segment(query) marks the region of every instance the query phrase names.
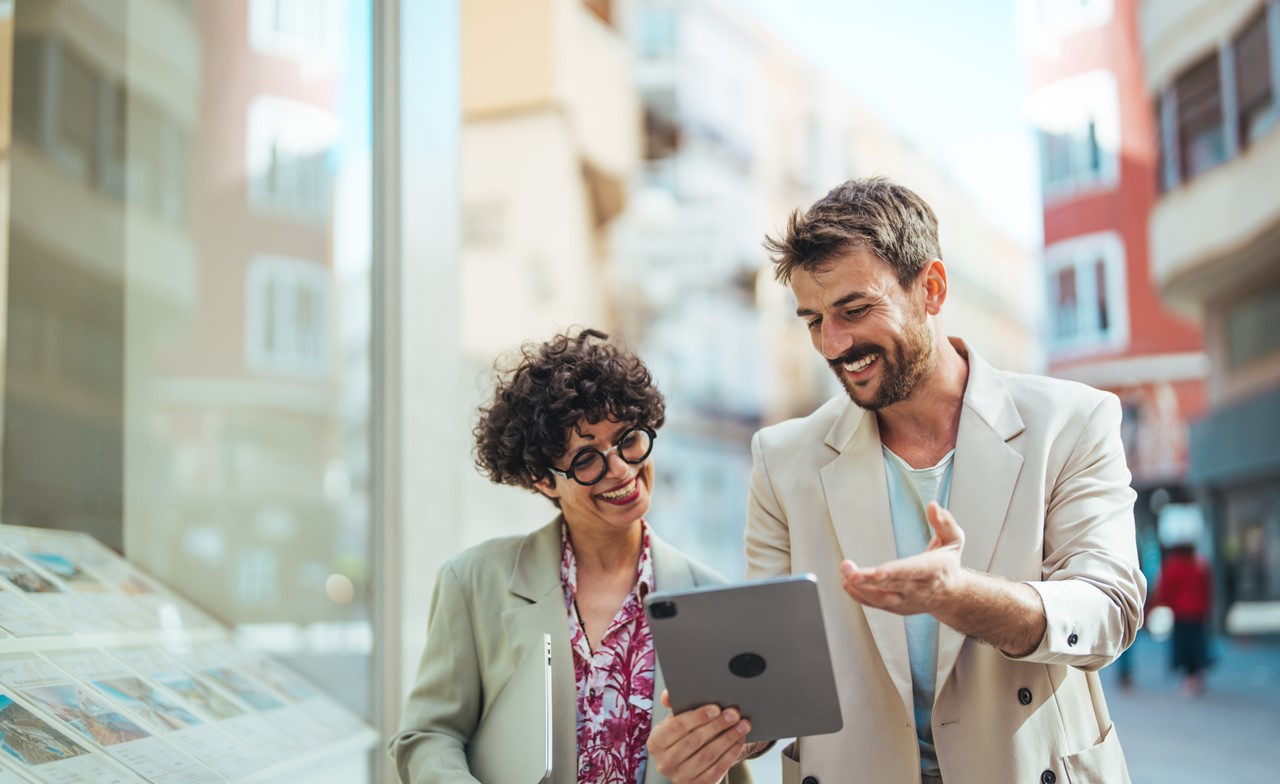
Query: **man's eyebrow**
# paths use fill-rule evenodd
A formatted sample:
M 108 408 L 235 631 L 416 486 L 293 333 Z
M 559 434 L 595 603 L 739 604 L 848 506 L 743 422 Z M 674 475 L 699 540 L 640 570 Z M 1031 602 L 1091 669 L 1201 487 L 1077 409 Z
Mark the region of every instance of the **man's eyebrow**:
M 869 295 L 861 291 L 854 291 L 845 295 L 833 302 L 830 306 L 832 308 L 839 308 L 857 300 L 869 298 Z M 817 315 L 815 311 L 807 308 L 798 308 L 795 314 L 799 317 L 803 317 Z

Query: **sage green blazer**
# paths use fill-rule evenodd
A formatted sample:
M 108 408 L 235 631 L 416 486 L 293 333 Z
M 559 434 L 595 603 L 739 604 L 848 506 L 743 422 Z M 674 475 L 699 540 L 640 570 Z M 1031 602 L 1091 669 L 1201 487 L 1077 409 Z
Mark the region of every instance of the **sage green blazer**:
M 568 620 L 560 578 L 562 517 L 529 535 L 494 539 L 471 548 L 447 562 L 439 572 L 429 614 L 427 640 L 416 681 L 405 703 L 400 729 L 388 746 L 404 784 L 475 781 L 467 766 L 466 743 L 495 706 L 495 699 L 521 662 L 537 661 L 544 633 L 551 635 L 553 680 L 553 784 L 577 784 L 576 689 Z M 649 531 L 656 590 L 674 590 L 725 582 L 719 575 L 688 558 Z M 654 724 L 670 713 L 659 702 L 664 683 L 660 668 L 655 673 Z M 735 784 L 751 782 L 745 765 L 738 765 L 727 779 Z M 644 784 L 666 784 L 651 761 L 646 770 Z M 514 708 L 535 717 L 542 704 Z M 512 710 L 505 702 L 496 709 Z

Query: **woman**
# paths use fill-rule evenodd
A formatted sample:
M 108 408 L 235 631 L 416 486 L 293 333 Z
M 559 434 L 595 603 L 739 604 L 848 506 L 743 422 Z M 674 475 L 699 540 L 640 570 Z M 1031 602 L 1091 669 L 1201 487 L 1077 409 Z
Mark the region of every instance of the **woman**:
M 647 763 L 646 741 L 651 727 L 669 713 L 656 698 L 663 688 L 642 603 L 646 593 L 720 582 L 721 578 L 661 541 L 644 522 L 653 486 L 652 444 L 664 419 L 664 401 L 642 361 L 590 329 L 524 347 L 518 364 L 499 378 L 492 402 L 482 410 L 475 432 L 477 465 L 493 482 L 529 488 L 550 499 L 560 512 L 551 523 L 529 535 L 489 540 L 450 560 L 439 573 L 428 624 L 428 637 L 417 681 L 407 700 L 402 726 L 390 749 L 405 783 L 473 781 L 474 766 L 495 770 L 525 765 L 531 747 L 523 732 L 541 733 L 542 698 L 502 700 L 503 690 L 523 669 L 545 666 L 544 634 L 551 636 L 553 782 L 652 784 L 668 781 Z M 514 725 L 510 741 L 478 761 L 476 734 Z M 725 711 L 724 736 L 737 750 L 748 726 L 733 710 Z M 750 781 L 741 765 L 729 776 L 732 781 Z

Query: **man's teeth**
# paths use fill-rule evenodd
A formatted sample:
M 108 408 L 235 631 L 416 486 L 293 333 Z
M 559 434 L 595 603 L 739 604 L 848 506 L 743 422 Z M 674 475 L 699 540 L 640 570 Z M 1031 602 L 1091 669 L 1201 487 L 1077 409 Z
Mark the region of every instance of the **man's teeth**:
M 609 500 L 616 500 L 630 496 L 635 492 L 636 486 L 636 479 L 633 478 L 628 484 L 617 490 L 600 494 L 601 498 Z
M 853 373 L 858 372 L 864 369 L 874 362 L 878 355 L 876 354 L 871 354 L 856 362 L 844 363 L 842 367 L 847 372 Z

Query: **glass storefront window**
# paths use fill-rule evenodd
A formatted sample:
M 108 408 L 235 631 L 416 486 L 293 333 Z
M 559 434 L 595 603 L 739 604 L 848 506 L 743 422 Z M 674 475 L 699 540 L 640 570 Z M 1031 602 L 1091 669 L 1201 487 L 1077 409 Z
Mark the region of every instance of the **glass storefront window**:
M 3 462 L 0 478 L 0 514 L 5 524 L 88 532 L 234 630 L 238 644 L 277 656 L 369 722 L 373 711 L 371 518 L 372 0 L 143 0 L 106 4 L 90 0 L 25 0 L 0 4 L 0 260 L 8 263 L 0 320 L 8 332 L 3 370 Z M 368 748 L 289 780 L 359 782 L 372 777 Z

